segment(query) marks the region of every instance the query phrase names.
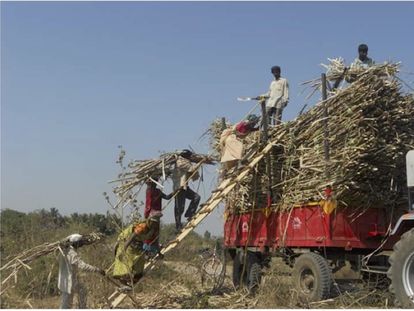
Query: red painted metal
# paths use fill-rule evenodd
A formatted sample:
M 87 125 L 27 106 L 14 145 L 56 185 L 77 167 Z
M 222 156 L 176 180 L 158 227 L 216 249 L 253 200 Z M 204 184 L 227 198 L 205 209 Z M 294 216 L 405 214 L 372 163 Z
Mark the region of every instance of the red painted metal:
M 227 217 L 224 229 L 224 243 L 226 247 L 255 247 L 262 248 L 266 246 L 275 249 L 283 246 L 293 248 L 332 247 L 348 250 L 357 249 L 376 249 L 380 244 L 388 226 L 386 210 L 379 208 L 373 208 L 367 209 L 363 212 L 348 208 L 339 208 L 327 215 L 319 205 L 308 205 L 294 208 L 289 212 L 273 212 L 267 217 L 264 209 L 244 214 L 232 214 Z

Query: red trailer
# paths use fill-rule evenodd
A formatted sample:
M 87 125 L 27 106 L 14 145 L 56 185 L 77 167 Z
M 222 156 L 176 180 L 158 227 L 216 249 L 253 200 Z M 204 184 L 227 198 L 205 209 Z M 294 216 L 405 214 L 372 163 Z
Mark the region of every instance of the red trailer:
M 311 203 L 301 206 L 296 206 L 289 212 L 272 212 L 268 215 L 266 209 L 258 209 L 252 212 L 244 214 L 229 215 L 225 223 L 225 247 L 238 247 L 251 245 L 262 251 L 266 248 L 273 251 L 283 247 L 288 248 L 340 248 L 347 251 L 358 250 L 364 252 L 378 248 L 382 239 L 385 235 L 388 226 L 386 212 L 382 209 L 371 208 L 364 211 L 348 209 L 340 209 L 329 214 L 325 213 L 320 203 Z
M 381 208 L 336 208 L 324 201 L 295 206 L 287 212 L 274 212 L 269 208 L 262 208 L 240 214 L 228 214 L 225 221 L 224 234 L 224 244 L 233 259 L 233 282 L 236 287 L 244 282 L 252 290 L 260 284 L 262 267 L 267 265 L 272 256 L 279 256 L 293 268 L 294 283 L 303 297 L 310 301 L 325 299 L 330 295 L 332 283 L 332 273 L 343 267 L 346 261 L 350 262 L 352 269 L 359 272 L 386 273 L 391 280 L 391 287 L 402 306 L 414 308 L 414 215 L 412 198 L 414 186 L 409 184 L 409 212 L 396 221 L 395 216 Z M 414 150 L 407 157 L 408 174 L 414 174 Z

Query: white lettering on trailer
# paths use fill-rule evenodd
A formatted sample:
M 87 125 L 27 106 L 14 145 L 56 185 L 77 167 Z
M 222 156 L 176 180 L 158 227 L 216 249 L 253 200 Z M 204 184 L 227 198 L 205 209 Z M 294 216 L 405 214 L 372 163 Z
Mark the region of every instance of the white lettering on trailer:
M 300 229 L 302 225 L 302 223 L 300 219 L 298 218 L 300 217 L 294 217 L 292 222 L 293 224 L 293 229 Z

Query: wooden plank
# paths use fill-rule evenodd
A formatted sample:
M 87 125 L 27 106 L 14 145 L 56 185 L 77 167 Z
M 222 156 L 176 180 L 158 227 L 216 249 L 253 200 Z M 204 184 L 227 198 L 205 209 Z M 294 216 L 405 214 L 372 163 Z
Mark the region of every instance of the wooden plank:
M 105 276 L 104 278 L 119 288 L 123 285 L 118 282 L 118 281 L 109 276 Z M 132 295 L 131 294 L 133 293 L 123 293 L 124 295 L 129 297 L 133 303 L 135 307 L 139 307 L 139 305 L 138 303 Z M 117 298 L 119 293 L 121 293 L 118 291 L 116 291 L 110 295 L 108 299 L 110 301 Z

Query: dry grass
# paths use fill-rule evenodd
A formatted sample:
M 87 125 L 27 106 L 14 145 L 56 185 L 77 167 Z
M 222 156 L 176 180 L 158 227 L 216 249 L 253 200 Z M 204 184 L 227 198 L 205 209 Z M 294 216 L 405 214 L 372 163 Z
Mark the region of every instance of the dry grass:
M 271 267 L 265 271 L 260 288 L 255 295 L 250 295 L 246 289 L 234 290 L 231 280 L 231 264 L 227 264 L 227 276 L 221 290 L 213 293 L 208 289 L 203 287 L 201 283 L 201 276 L 199 272 L 200 263 L 195 262 L 191 263 L 174 261 L 161 262 L 158 268 L 151 272 L 150 276 L 146 277 L 145 281 L 136 288 L 135 297 L 141 308 L 177 308 L 206 309 L 210 308 L 231 309 L 303 308 L 393 308 L 393 296 L 388 291 L 386 285 L 376 282 L 373 277 L 370 282 L 359 280 L 338 280 L 331 298 L 320 302 L 307 302 L 299 301 L 297 292 L 292 283 L 290 275 L 291 269 L 278 258 L 272 260 Z M 89 291 L 88 308 L 100 308 L 105 307 L 103 297 L 107 297 L 113 290 L 113 286 L 97 276 L 83 276 Z M 48 297 L 40 299 L 35 299 L 29 296 L 25 298 L 7 295 L 7 303 L 2 307 L 17 308 L 57 308 L 59 304 L 59 297 Z M 119 308 L 134 308 L 127 298 Z
M 378 282 L 357 280 L 338 280 L 332 293 L 332 298 L 317 302 L 305 302 L 298 299 L 298 293 L 293 286 L 290 275 L 291 269 L 279 259 L 274 259 L 270 268 L 266 270 L 260 287 L 256 295 L 250 295 L 246 289 L 234 290 L 229 276 L 227 276 L 223 287 L 219 292 L 212 293 L 208 290 L 202 288 L 200 281 L 200 275 L 195 273 L 193 269 L 183 270 L 185 263 L 173 263 L 174 269 L 178 270 L 179 276 L 169 282 L 162 282 L 154 293 L 149 287 L 137 296 L 142 303 L 141 307 L 146 308 L 192 308 L 196 309 L 203 308 L 248 309 L 287 308 L 388 308 L 394 307 L 392 295 L 387 291 L 387 287 Z M 231 265 L 227 266 L 227 275 L 231 274 Z
M 291 269 L 287 266 L 279 259 L 274 259 L 270 268 L 266 273 L 262 281 L 261 287 L 258 293 L 258 297 L 260 302 L 257 307 L 260 308 L 323 308 L 342 308 L 346 309 L 351 308 L 389 308 L 393 307 L 393 297 L 388 291 L 387 282 L 380 278 L 377 282 L 373 277 L 370 282 L 359 279 L 336 279 L 331 294 L 331 298 L 317 302 L 307 302 L 299 299 L 297 290 L 294 287 L 290 277 Z

